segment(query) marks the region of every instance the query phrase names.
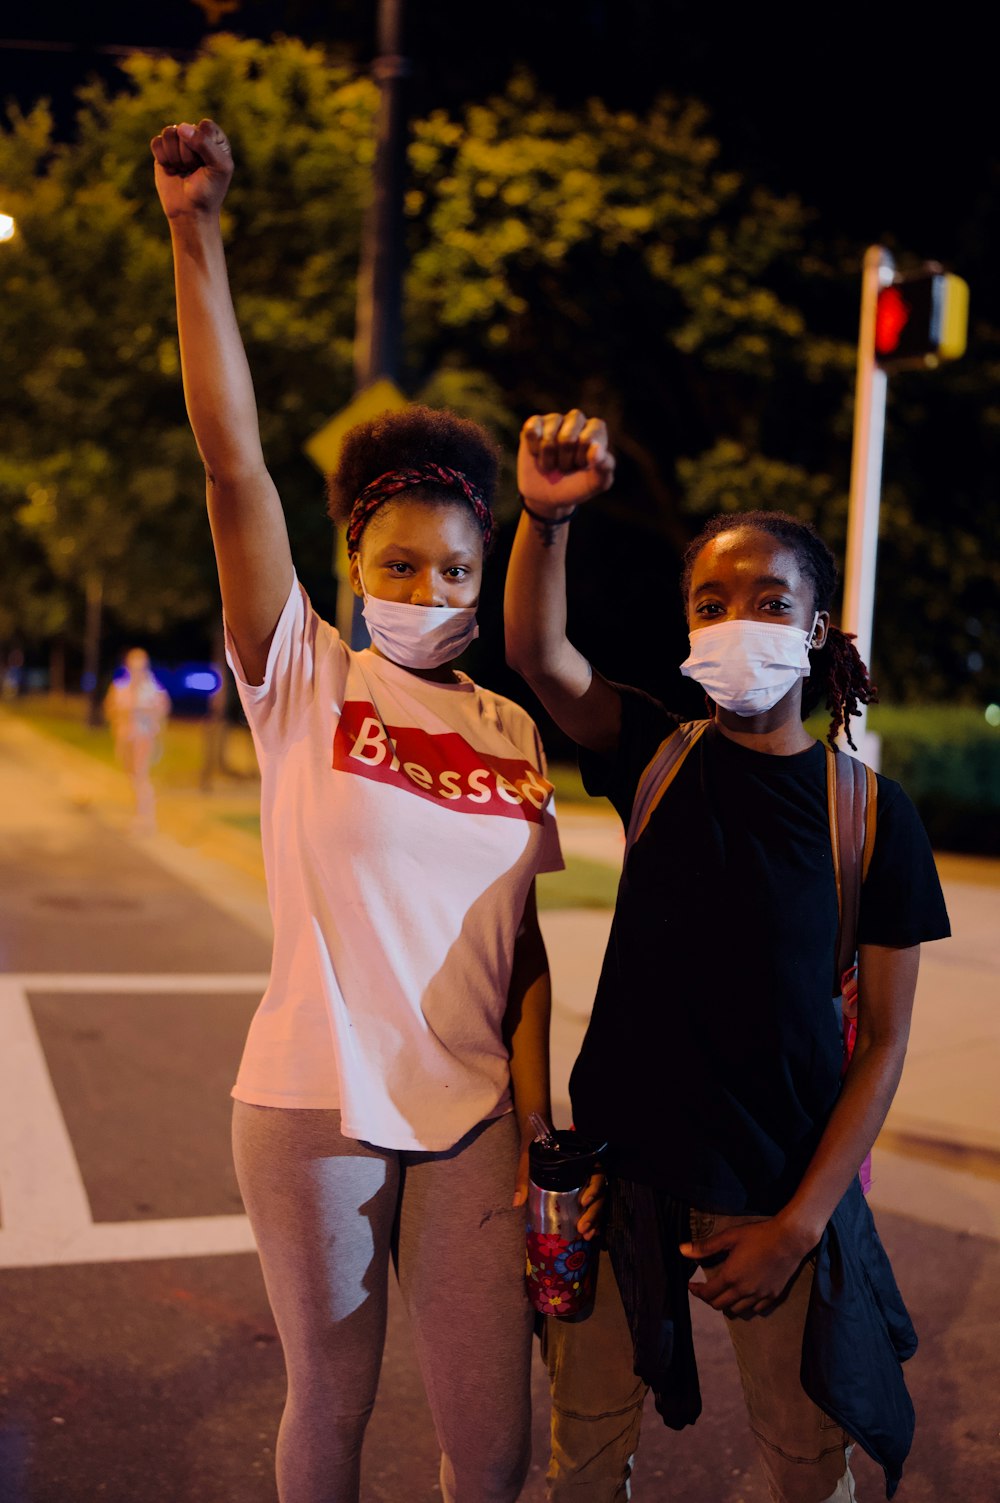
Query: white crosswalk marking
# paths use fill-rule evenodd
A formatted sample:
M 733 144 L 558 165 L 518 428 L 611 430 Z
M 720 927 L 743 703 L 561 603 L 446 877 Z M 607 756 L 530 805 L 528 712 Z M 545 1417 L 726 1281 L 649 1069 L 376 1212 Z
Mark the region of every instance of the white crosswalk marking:
M 231 1215 L 95 1224 L 74 1150 L 50 1075 L 29 1002 L 30 992 L 63 993 L 141 994 L 262 992 L 268 978 L 259 974 L 151 975 L 95 974 L 77 975 L 35 973 L 0 978 L 0 1269 L 222 1254 L 254 1250 L 253 1238 L 245 1215 Z

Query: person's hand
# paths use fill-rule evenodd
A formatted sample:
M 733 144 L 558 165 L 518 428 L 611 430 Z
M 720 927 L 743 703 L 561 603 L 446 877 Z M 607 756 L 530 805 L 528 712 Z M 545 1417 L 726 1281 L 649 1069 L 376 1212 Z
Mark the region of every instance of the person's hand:
M 729 1227 L 700 1241 L 680 1244 L 681 1255 L 699 1262 L 723 1256 L 724 1261 L 707 1269 L 704 1282 L 691 1282 L 688 1289 L 695 1297 L 730 1316 L 747 1316 L 764 1313 L 780 1301 L 810 1249 L 801 1246 L 801 1239 L 777 1218 Z
M 575 409 L 566 414 L 553 413 L 530 417 L 522 428 L 517 465 L 518 488 L 521 495 L 531 509 L 557 520 L 578 505 L 609 489 L 614 479 L 615 459 L 609 450 L 606 425 L 598 418 L 589 418 Z
M 606 1190 L 606 1180 L 603 1174 L 595 1173 L 580 1194 L 580 1204 L 584 1209 L 584 1214 L 577 1223 L 577 1230 L 585 1241 L 591 1241 L 600 1229 Z
M 512 1207 L 516 1208 L 525 1205 L 528 1198 L 529 1176 L 529 1150 L 531 1142 L 535 1139 L 534 1129 L 527 1128 L 522 1135 L 522 1146 L 518 1166 Z
M 203 119 L 196 127 L 188 122 L 166 126 L 150 143 L 155 162 L 155 183 L 167 219 L 204 216 L 217 213 L 227 192 L 233 171 L 232 149 L 222 129 L 209 119 Z

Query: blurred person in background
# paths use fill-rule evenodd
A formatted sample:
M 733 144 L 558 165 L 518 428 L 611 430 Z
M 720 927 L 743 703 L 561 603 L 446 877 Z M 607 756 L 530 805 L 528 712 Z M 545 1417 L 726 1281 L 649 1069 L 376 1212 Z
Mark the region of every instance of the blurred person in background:
M 0 678 L 0 691 L 4 700 L 15 700 L 21 692 L 24 676 L 24 652 L 16 647 L 9 650 Z
M 104 700 L 104 712 L 113 734 L 116 755 L 132 784 L 134 803 L 133 829 L 140 834 L 152 833 L 156 827 L 155 795 L 150 772 L 161 748 L 161 736 L 170 712 L 170 698 L 155 678 L 146 650 L 134 648 L 125 653 L 123 669 L 112 681 Z

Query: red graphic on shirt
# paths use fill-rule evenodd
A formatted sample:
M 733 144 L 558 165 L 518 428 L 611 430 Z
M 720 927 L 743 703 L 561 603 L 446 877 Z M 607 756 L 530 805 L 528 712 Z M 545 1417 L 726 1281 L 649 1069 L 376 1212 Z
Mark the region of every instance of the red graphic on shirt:
M 334 738 L 332 768 L 385 783 L 460 812 L 496 815 L 541 824 L 553 786 L 525 759 L 485 756 L 456 732 L 432 734 L 421 728 L 383 725 L 369 702 L 349 701 L 344 704 Z

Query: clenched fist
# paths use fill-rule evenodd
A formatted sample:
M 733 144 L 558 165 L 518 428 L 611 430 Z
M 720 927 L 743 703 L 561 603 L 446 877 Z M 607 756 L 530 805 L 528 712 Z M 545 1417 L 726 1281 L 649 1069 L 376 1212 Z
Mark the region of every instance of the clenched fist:
M 203 119 L 196 127 L 188 122 L 166 126 L 150 143 L 155 162 L 155 182 L 162 206 L 168 219 L 203 216 L 218 213 L 234 172 L 231 146 L 221 128 L 209 119 Z
M 567 515 L 576 506 L 609 489 L 614 479 L 615 459 L 609 450 L 606 425 L 598 418 L 588 418 L 575 408 L 566 414 L 555 413 L 530 417 L 522 428 L 517 465 L 518 486 L 521 496 L 532 510 L 556 520 Z

